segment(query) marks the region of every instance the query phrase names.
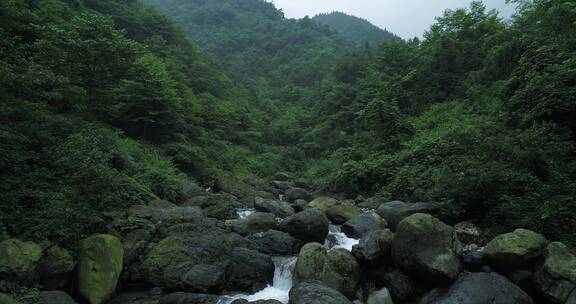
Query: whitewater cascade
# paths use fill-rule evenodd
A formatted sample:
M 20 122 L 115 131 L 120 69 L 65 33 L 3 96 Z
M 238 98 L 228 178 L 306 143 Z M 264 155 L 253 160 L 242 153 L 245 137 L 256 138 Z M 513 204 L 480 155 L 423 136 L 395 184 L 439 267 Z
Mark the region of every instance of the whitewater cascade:
M 250 301 L 265 300 L 277 300 L 283 303 L 287 304 L 289 300 L 289 292 L 293 284 L 293 274 L 297 259 L 296 255 L 291 257 L 273 257 L 275 268 L 273 283 L 257 293 L 251 294 L 240 294 L 229 296 L 223 296 L 217 304 L 231 304 L 234 300 L 243 299 Z M 340 226 L 334 225 L 329 225 L 329 233 L 325 241 L 324 246 L 330 250 L 342 248 L 351 251 L 353 246 L 359 243 L 358 239 L 350 238 L 343 233 Z M 245 218 L 256 211 L 253 209 L 238 209 L 237 212 L 240 219 Z

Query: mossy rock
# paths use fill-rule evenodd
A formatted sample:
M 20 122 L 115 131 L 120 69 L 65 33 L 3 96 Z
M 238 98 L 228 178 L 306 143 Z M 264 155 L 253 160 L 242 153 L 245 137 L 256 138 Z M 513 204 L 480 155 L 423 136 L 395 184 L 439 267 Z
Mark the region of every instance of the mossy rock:
M 548 245 L 545 252 L 545 259 L 544 263 L 537 272 L 535 276 L 535 283 L 538 288 L 551 302 L 558 303 L 564 303 L 568 298 L 570 294 L 576 287 L 576 258 L 565 245 L 559 242 L 553 242 Z
M 333 198 L 324 196 L 325 197 L 318 197 L 311 201 L 308 205 L 308 207 L 312 208 L 316 208 L 321 210 L 326 213 L 328 210 L 332 208 L 338 204 L 337 200 Z
M 44 287 L 49 290 L 64 289 L 71 280 L 71 276 L 76 264 L 74 259 L 68 250 L 58 246 L 54 246 L 45 251 L 45 252 L 41 262 L 41 282 Z
M 78 282 L 78 292 L 91 304 L 98 304 L 105 303 L 115 291 L 123 265 L 123 248 L 119 239 L 112 235 L 98 234 L 82 240 L 79 245 Z
M 150 201 L 147 206 L 151 208 L 160 209 L 166 209 L 173 208 L 177 208 L 178 206 L 168 201 L 159 199 L 155 199 L 155 200 Z
M 356 218 L 362 214 L 362 210 L 356 206 L 350 203 L 342 203 L 328 209 L 326 212 L 327 216 L 333 224 L 340 225 L 345 223 L 349 220 Z
M 43 254 L 43 250 L 40 245 L 33 242 L 26 242 L 15 239 L 9 239 L 0 243 L 0 277 L 17 281 L 22 284 L 29 285 L 34 284 L 38 277 L 38 266 Z
M 18 302 L 8 295 L 3 293 L 0 293 L 0 304 L 19 304 Z
M 496 237 L 487 244 L 484 251 L 486 259 L 492 265 L 498 268 L 512 269 L 516 269 L 524 267 L 534 260 L 542 255 L 544 250 L 548 243 L 546 239 L 543 235 L 530 230 L 522 229 L 518 229 L 513 232 L 500 235 Z
M 327 252 L 324 246 L 318 243 L 308 243 L 301 249 L 295 268 L 296 281 L 299 282 L 306 280 L 318 280 L 349 297 L 353 297 L 355 295 L 361 275 L 360 266 L 356 260 L 347 250 L 341 249 Z

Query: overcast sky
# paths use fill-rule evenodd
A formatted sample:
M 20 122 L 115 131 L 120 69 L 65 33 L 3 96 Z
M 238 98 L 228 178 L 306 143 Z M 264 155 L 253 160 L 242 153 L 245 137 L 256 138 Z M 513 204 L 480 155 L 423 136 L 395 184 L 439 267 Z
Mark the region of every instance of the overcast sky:
M 319 13 L 338 11 L 364 18 L 370 21 L 381 28 L 385 28 L 394 33 L 404 38 L 421 37 L 423 34 L 435 20 L 434 18 L 441 15 L 445 9 L 451 9 L 464 7 L 468 6 L 471 0 L 272 0 L 268 0 L 274 3 L 277 7 L 283 10 L 287 18 L 301 18 L 307 15 L 311 17 Z M 509 17 L 514 11 L 514 6 L 505 4 L 505 0 L 484 0 L 484 2 L 490 9 L 494 8 L 501 12 L 502 16 Z

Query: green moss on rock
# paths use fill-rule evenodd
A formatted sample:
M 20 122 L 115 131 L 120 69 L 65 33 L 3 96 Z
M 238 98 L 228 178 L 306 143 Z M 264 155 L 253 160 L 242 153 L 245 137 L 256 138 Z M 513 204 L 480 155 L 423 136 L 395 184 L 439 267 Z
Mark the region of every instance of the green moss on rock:
M 114 292 L 123 266 L 123 248 L 119 239 L 111 235 L 98 234 L 82 240 L 79 247 L 78 282 L 78 292 L 91 304 L 100 304 L 106 302 Z
M 486 245 L 484 252 L 487 260 L 493 265 L 500 268 L 507 268 L 514 269 L 522 267 L 529 263 L 541 255 L 548 242 L 544 236 L 531 230 L 522 229 L 518 229 L 513 232 L 500 235 L 496 237 Z
M 0 277 L 18 281 L 18 282 L 29 285 L 34 283 L 38 276 L 38 266 L 43 254 L 41 246 L 33 242 L 25 242 L 15 239 L 9 239 L 0 243 Z

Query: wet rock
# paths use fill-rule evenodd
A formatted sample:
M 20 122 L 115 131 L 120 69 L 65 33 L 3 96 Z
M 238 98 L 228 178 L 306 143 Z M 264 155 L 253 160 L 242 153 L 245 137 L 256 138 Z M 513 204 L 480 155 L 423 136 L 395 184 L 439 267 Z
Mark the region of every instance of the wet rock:
M 205 293 L 213 293 L 220 290 L 225 281 L 226 269 L 226 264 L 207 265 L 205 264 L 199 264 L 195 265 L 192 265 L 190 269 L 183 275 L 182 279 L 181 286 L 192 286 L 194 291 Z
M 78 292 L 91 304 L 99 304 L 107 302 L 115 291 L 123 266 L 123 248 L 119 239 L 111 235 L 99 234 L 87 238 L 80 241 L 79 246 L 78 276 L 77 280 L 78 286 Z
M 290 182 L 286 181 L 284 181 L 276 180 L 272 182 L 272 185 L 278 189 L 283 190 L 281 191 L 286 191 L 291 188 L 294 187 L 294 184 Z
M 381 205 L 384 203 L 391 201 L 387 199 L 382 197 L 372 197 L 362 200 L 360 200 L 357 205 L 361 208 L 366 209 L 371 209 L 375 210 Z
M 369 298 L 368 296 L 367 304 L 393 304 L 393 301 L 391 296 L 387 288 L 383 288 L 370 294 Z
M 293 202 L 299 199 L 308 200 L 312 199 L 312 195 L 306 190 L 301 188 L 294 187 L 289 189 L 286 192 L 286 197 L 289 202 Z
M 416 295 L 416 288 L 413 279 L 399 270 L 395 270 L 393 271 L 384 273 L 381 277 L 381 285 L 386 286 L 392 297 L 396 301 L 402 303 L 413 299 Z
M 240 299 L 232 302 L 231 304 L 283 304 L 282 302 L 275 300 L 267 300 L 249 301 L 244 299 Z
M 535 275 L 535 281 L 537 289 L 549 300 L 555 303 L 564 303 L 572 292 L 576 289 L 576 258 L 565 245 L 559 242 L 553 242 L 548 245 L 545 252 L 545 257 L 544 264 L 538 270 Z
M 341 230 L 349 237 L 359 239 L 366 235 L 368 233 L 377 230 L 383 229 L 387 227 L 387 223 L 377 214 L 373 212 L 367 212 L 355 218 L 349 220 L 342 225 Z
M 323 242 L 328 234 L 329 228 L 329 223 L 326 217 L 322 211 L 315 209 L 307 209 L 307 210 L 297 213 L 282 220 L 278 228 L 278 230 L 288 233 L 292 236 L 304 242 Z
M 274 230 L 270 230 L 265 232 L 253 234 L 248 237 L 250 244 L 250 248 L 269 255 L 284 256 L 291 256 L 297 254 L 299 251 L 302 243 L 297 239 L 284 232 Z
M 68 294 L 62 291 L 42 291 L 44 292 L 40 292 L 39 299 L 39 304 L 77 304 L 77 302 L 72 299 Z M 4 303 L 1 301 L 0 299 L 0 303 Z
M 243 235 L 247 235 L 267 231 L 271 229 L 275 229 L 278 225 L 275 215 L 270 213 L 254 212 L 245 218 L 237 220 L 232 223 L 232 230 L 237 233 Z
M 276 215 L 276 217 L 283 218 L 294 214 L 295 212 L 291 205 L 286 202 L 282 201 L 270 200 L 259 198 L 255 199 L 255 207 L 256 211 L 270 213 Z
M 477 250 L 466 250 L 468 251 L 464 251 L 461 255 L 461 259 L 464 265 L 468 270 L 475 271 L 481 271 L 485 265 L 484 260 L 484 255 L 483 251 Z
M 15 239 L 9 239 L 4 241 L 0 242 L 0 277 L 6 279 L 18 282 L 25 285 L 33 285 L 38 278 L 38 266 L 43 254 L 42 248 L 37 244 L 33 242 L 26 242 Z
M 309 208 L 308 205 L 309 204 L 306 200 L 298 199 L 299 200 L 295 200 L 292 204 L 292 206 L 296 212 L 299 212 L 304 211 L 304 210 Z
M 403 270 L 419 279 L 426 280 L 433 284 L 437 284 L 443 281 L 450 281 L 456 278 L 461 270 L 461 264 L 456 252 L 458 246 L 457 241 L 452 228 L 439 220 L 427 214 L 414 214 L 404 219 L 398 226 L 397 232 L 392 245 L 392 255 L 394 260 Z
M 428 214 L 432 213 L 435 209 L 432 204 L 419 202 L 420 203 L 408 203 L 400 201 L 393 201 L 382 204 L 378 207 L 377 212 L 382 218 L 386 220 L 389 228 L 394 232 L 395 232 L 399 223 L 404 219 L 414 214 L 419 213 L 423 213 Z
M 228 280 L 227 285 L 227 290 L 240 291 L 255 292 L 262 289 L 272 282 L 275 267 L 273 261 L 270 256 L 251 250 L 243 248 L 235 248 L 232 253 L 231 262 L 227 270 L 227 275 Z
M 344 295 L 337 291 L 316 280 L 307 280 L 299 283 L 290 290 L 289 295 L 290 300 L 288 304 L 320 304 L 318 303 L 327 304 L 352 304 Z
M 496 237 L 487 244 L 484 251 L 485 258 L 487 262 L 495 267 L 505 269 L 517 269 L 527 265 L 542 255 L 545 248 L 548 243 L 544 236 L 538 233 L 524 229 L 518 229 L 513 232 L 500 235 Z
M 148 292 L 124 292 L 119 294 L 112 299 L 109 304 L 157 304 L 162 296 L 163 295 L 152 294 Z
M 380 230 L 372 231 L 361 239 L 360 238 L 359 244 L 353 246 L 352 251 L 352 255 L 362 262 L 372 263 L 382 259 L 383 260 L 389 260 L 391 253 L 392 242 L 394 238 L 394 234 L 390 230 L 386 229 L 387 230 Z
M 464 304 L 533 304 L 532 299 L 521 289 L 517 286 L 513 284 L 504 277 L 495 273 L 467 273 L 458 278 L 456 282 L 446 290 L 435 290 L 421 300 L 420 304 L 453 304 L 457 303 Z

